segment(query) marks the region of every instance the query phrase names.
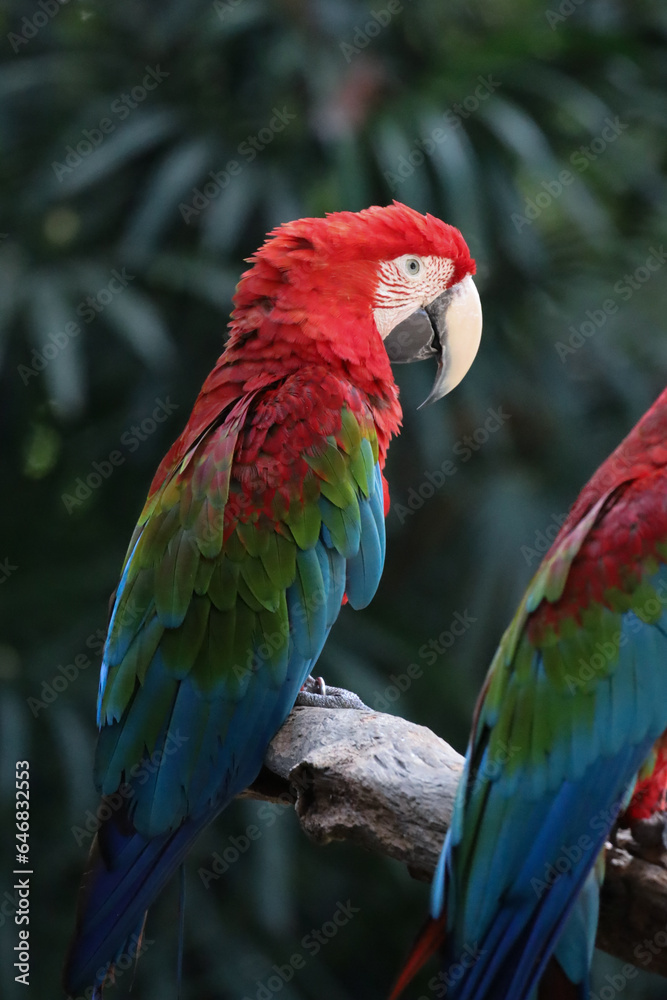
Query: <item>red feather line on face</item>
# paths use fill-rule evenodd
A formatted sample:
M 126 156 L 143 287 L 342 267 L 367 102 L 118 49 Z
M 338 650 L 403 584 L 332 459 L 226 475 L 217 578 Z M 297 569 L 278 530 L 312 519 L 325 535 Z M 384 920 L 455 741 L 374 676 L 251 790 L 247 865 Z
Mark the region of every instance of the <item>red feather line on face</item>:
M 388 1000 L 396 1000 L 428 961 L 432 957 L 442 948 L 446 938 L 445 925 L 445 915 L 437 919 L 429 919 L 419 935 L 397 982 Z

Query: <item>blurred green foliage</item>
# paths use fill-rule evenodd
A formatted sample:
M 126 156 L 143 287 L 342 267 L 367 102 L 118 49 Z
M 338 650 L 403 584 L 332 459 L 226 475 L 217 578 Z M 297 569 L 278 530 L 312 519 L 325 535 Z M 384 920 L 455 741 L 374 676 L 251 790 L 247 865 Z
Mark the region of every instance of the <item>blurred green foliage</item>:
M 665 161 L 667 137 L 667 9 L 657 0 L 560 2 L 425 0 L 367 4 L 344 0 L 240 0 L 96 3 L 92 0 L 6 2 L 0 11 L 0 315 L 3 517 L 0 671 L 0 784 L 5 830 L 11 830 L 14 760 L 29 759 L 32 770 L 32 981 L 36 996 L 54 996 L 87 846 L 86 815 L 98 805 L 91 778 L 97 667 L 108 599 L 155 467 L 185 421 L 201 382 L 221 349 L 233 289 L 243 263 L 271 227 L 290 218 L 399 199 L 461 227 L 477 259 L 486 333 L 473 371 L 450 398 L 416 413 L 434 373 L 424 364 L 398 370 L 406 421 L 387 464 L 393 499 L 385 577 L 371 609 L 357 614 L 345 609 L 322 658 L 322 673 L 357 690 L 367 702 L 424 723 L 463 750 L 474 699 L 496 643 L 553 532 L 583 483 L 664 386 L 667 357 L 662 239 L 667 241 Z M 259 803 L 242 802 L 202 837 L 190 860 L 184 998 L 254 998 L 294 953 L 306 963 L 280 991 L 285 998 L 382 997 L 424 913 L 426 891 L 397 866 L 338 844 L 320 849 L 305 842 L 290 809 L 261 814 Z M 136 997 L 174 997 L 177 890 L 173 885 L 150 912 L 148 952 L 136 972 Z M 9 1000 L 23 995 L 12 974 L 12 836 L 0 856 L 0 993 Z M 198 873 L 252 823 L 262 835 L 206 889 Z M 349 899 L 360 911 L 317 953 L 303 940 Z M 475 620 L 428 666 L 424 648 L 456 620 Z M 627 985 L 627 1000 L 664 996 L 664 984 L 648 975 Z M 396 682 L 412 662 L 424 671 L 399 698 Z M 615 964 L 597 955 L 598 985 Z M 126 996 L 133 973 L 125 972 L 114 995 Z

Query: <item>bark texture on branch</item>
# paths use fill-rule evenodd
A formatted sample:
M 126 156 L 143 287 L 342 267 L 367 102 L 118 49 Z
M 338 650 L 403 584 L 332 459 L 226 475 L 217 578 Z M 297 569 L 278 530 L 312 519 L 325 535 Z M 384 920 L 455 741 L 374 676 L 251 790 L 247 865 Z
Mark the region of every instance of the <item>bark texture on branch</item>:
M 251 796 L 274 799 L 290 791 L 302 827 L 309 837 L 321 845 L 336 840 L 346 840 L 406 864 L 415 878 L 430 880 L 450 821 L 457 784 L 463 767 L 463 758 L 430 730 L 397 717 L 375 712 L 297 707 L 269 746 L 263 771 L 249 792 Z M 622 833 L 607 855 L 607 873 L 602 894 L 597 944 L 601 949 L 645 969 L 667 976 L 667 857 L 656 850 L 651 859 L 638 856 L 640 850 L 628 833 Z

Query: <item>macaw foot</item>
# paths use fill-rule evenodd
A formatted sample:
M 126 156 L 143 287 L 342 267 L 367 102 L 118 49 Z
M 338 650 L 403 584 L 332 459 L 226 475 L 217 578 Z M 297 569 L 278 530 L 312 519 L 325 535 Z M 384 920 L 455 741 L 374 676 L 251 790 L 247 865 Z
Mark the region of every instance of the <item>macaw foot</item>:
M 649 850 L 652 857 L 656 851 L 661 852 L 667 850 L 667 813 L 658 811 L 646 819 L 637 820 L 631 824 L 632 837 L 643 850 Z
M 364 704 L 356 694 L 345 689 L 326 685 L 322 677 L 315 678 L 309 675 L 296 698 L 295 705 L 322 708 L 363 710 L 370 711 L 369 707 Z

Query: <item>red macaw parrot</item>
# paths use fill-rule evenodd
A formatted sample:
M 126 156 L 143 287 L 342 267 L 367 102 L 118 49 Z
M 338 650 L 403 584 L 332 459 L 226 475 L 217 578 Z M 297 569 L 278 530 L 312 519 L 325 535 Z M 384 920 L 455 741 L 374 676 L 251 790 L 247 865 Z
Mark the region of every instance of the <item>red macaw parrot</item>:
M 382 472 L 389 442 L 400 426 L 401 412 L 390 363 L 435 357 L 439 371 L 427 402 L 440 398 L 461 380 L 475 357 L 481 336 L 481 308 L 472 277 L 476 268 L 459 230 L 396 202 L 389 206 L 295 221 L 276 229 L 253 257 L 236 290 L 228 344 L 204 384 L 185 429 L 159 466 L 130 544 L 113 603 L 100 677 L 95 778 L 112 814 L 96 835 L 80 895 L 75 932 L 63 977 L 68 993 L 77 994 L 94 984 L 94 996 L 113 975 L 113 966 L 142 932 L 146 911 L 199 834 L 258 774 L 269 742 L 289 713 L 346 599 L 354 609 L 368 605 L 378 585 L 384 561 L 386 485 Z
M 441 972 L 428 983 L 435 995 L 454 1000 L 528 1000 L 536 986 L 539 1000 L 585 1000 L 589 995 L 589 972 L 596 932 L 605 843 L 616 817 L 627 805 L 638 774 L 648 757 L 654 776 L 639 783 L 628 822 L 664 804 L 667 713 L 667 389 L 616 450 L 603 464 L 581 493 L 533 579 L 511 625 L 504 634 L 479 697 L 452 820 L 433 881 L 430 917 L 391 996 L 395 999 L 431 954 L 442 953 Z

